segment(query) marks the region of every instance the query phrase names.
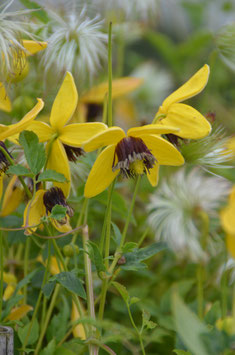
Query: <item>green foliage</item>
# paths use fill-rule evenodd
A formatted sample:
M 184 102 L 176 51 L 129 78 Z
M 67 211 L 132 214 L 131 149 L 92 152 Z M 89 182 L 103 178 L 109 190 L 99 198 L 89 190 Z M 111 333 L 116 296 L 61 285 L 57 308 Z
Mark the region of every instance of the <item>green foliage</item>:
M 37 320 L 36 318 L 32 325 L 32 328 L 29 334 L 29 338 L 28 339 L 27 344 L 30 345 L 34 344 L 37 340 L 39 335 L 39 325 Z M 22 343 L 23 344 L 27 336 L 29 329 L 31 326 L 30 322 L 23 327 L 18 329 L 18 335 Z
M 29 171 L 30 170 L 26 168 L 21 165 L 17 164 L 18 165 L 13 165 L 9 167 L 7 173 L 10 174 L 20 176 L 24 176 L 33 177 L 33 174 Z
M 55 281 L 65 288 L 67 290 L 75 294 L 84 299 L 86 299 L 86 294 L 82 283 L 78 277 L 72 272 L 62 272 L 58 274 L 57 274 L 50 279 L 50 281 Z
M 61 220 L 66 217 L 67 209 L 67 208 L 61 205 L 55 205 L 52 209 L 51 211 L 50 218 L 57 220 Z
M 66 179 L 64 175 L 53 170 L 47 169 L 41 173 L 37 179 L 38 182 L 48 181 L 57 182 L 62 182 L 60 183 L 66 182 Z

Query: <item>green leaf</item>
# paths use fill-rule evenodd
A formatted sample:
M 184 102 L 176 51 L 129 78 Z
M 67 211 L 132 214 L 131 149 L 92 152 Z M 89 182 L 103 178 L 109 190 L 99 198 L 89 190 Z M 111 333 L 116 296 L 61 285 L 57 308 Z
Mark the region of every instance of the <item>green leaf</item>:
M 120 245 L 121 239 L 122 239 L 122 235 L 119 228 L 118 227 L 115 223 L 111 222 L 111 224 L 114 234 L 114 238 L 115 236 L 114 240 L 116 244 L 116 245 Z
M 29 283 L 35 274 L 36 274 L 37 270 L 35 269 L 19 282 L 16 287 L 14 293 L 15 296 L 19 290 Z
M 84 299 L 86 299 L 86 294 L 83 286 L 82 283 L 78 277 L 72 272 L 62 272 L 56 275 L 51 278 L 51 281 L 55 281 L 54 280 L 60 284 L 66 289 L 71 292 L 76 294 L 80 297 Z
M 47 181 L 58 182 L 62 182 L 60 183 L 66 182 L 66 179 L 64 175 L 53 170 L 48 169 L 48 170 L 43 171 L 39 176 L 37 180 L 38 182 Z
M 50 297 L 54 289 L 56 282 L 54 281 L 50 282 L 49 282 L 44 285 L 42 289 L 42 291 L 47 298 L 51 298 Z
M 118 291 L 127 305 L 129 304 L 130 297 L 126 288 L 126 287 L 121 284 L 117 282 L 113 281 L 112 284 Z
M 150 320 L 151 315 L 150 314 L 148 311 L 144 310 L 142 310 L 142 321 L 143 327 L 145 327 L 147 329 L 154 329 L 157 325 L 156 323 Z
M 19 140 L 20 143 L 24 149 L 24 151 L 27 163 L 28 163 L 29 167 L 34 174 L 37 175 L 46 163 L 46 155 L 45 151 L 44 146 L 41 142 L 40 144 L 37 136 L 34 132 L 30 131 L 24 131 L 20 133 Z
M 192 355 L 190 352 L 182 350 L 174 349 L 173 352 L 177 354 L 175 355 Z
M 48 344 L 40 353 L 40 355 L 53 355 L 56 349 L 56 343 L 55 339 L 52 339 Z
M 46 11 L 40 6 L 37 2 L 28 0 L 20 0 L 20 1 L 23 5 L 29 9 L 34 9 L 38 11 L 33 12 L 33 15 L 37 18 L 44 23 L 48 23 L 49 22 L 49 18 Z
M 137 248 L 138 244 L 137 246 L 137 243 L 132 242 L 128 242 L 123 245 L 125 246 L 123 246 L 121 251 L 123 254 L 132 252 L 133 250 Z
M 93 263 L 94 263 L 98 274 L 101 272 L 107 272 L 106 268 L 103 262 L 103 258 L 97 245 L 94 243 L 90 241 L 89 241 L 88 245 L 89 251 L 89 255 Z
M 50 216 L 50 218 L 56 219 L 57 220 L 61 220 L 66 217 L 67 208 L 61 205 L 55 205 L 52 209 Z
M 13 165 L 9 167 L 7 171 L 7 174 L 10 174 L 20 176 L 26 176 L 33 177 L 33 174 L 29 171 L 30 170 L 21 165 Z
M 71 350 L 70 351 L 67 347 L 65 348 L 64 346 L 60 346 L 60 347 L 56 349 L 56 351 L 54 355 L 76 355 L 76 353 Z
M 157 243 L 154 243 L 146 247 L 139 249 L 135 249 L 130 253 L 124 254 L 125 260 L 126 258 L 126 263 L 120 267 L 124 268 L 122 269 L 131 270 L 136 270 L 146 268 L 146 265 L 141 262 L 145 260 L 146 260 L 161 251 L 167 248 L 166 244 L 161 242 Z
M 29 345 L 33 344 L 37 341 L 39 334 L 39 325 L 37 319 L 35 319 L 32 326 L 31 331 L 30 331 L 27 343 Z M 31 322 L 30 322 L 23 327 L 24 328 L 19 328 L 18 333 L 18 335 L 22 343 L 23 344 L 25 340 L 30 326 L 31 326 Z
M 202 334 L 208 334 L 209 332 L 207 328 L 191 310 L 185 305 L 176 292 L 173 293 L 172 301 L 173 313 L 177 331 L 180 337 L 187 348 L 195 355 L 209 355 L 202 339 Z
M 140 301 L 140 298 L 133 296 L 135 297 L 131 297 L 129 302 L 130 306 L 132 304 L 134 304 Z

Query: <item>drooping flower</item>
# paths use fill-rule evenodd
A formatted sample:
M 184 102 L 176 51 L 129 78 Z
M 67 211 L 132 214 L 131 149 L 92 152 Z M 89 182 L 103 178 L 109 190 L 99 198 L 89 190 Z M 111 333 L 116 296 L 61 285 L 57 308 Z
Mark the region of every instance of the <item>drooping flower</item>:
M 195 169 L 187 173 L 185 169 L 182 169 L 175 174 L 171 176 L 169 180 L 164 182 L 151 197 L 148 207 L 149 214 L 148 221 L 154 232 L 157 239 L 165 240 L 169 246 L 175 253 L 178 258 L 187 257 L 191 260 L 195 261 L 206 257 L 205 253 L 202 249 L 200 242 L 201 232 L 199 227 L 200 223 L 198 213 L 202 212 L 207 214 L 209 218 L 213 221 L 214 228 L 219 227 L 218 220 L 218 211 L 222 203 L 225 201 L 230 189 L 230 183 L 224 178 L 207 175 L 199 169 Z M 213 244 L 209 237 L 208 246 L 210 253 L 214 253 L 219 250 L 218 245 Z
M 67 208 L 66 216 L 63 219 L 59 220 L 52 219 L 53 226 L 59 231 L 63 233 L 72 230 L 69 222 L 69 218 L 73 215 L 73 211 L 71 207 L 67 203 L 63 191 L 57 187 L 53 187 L 48 190 L 40 189 L 37 191 L 33 199 L 29 201 L 25 209 L 24 214 L 24 221 L 23 226 L 26 227 L 40 225 L 41 221 L 41 218 L 50 214 L 52 210 L 55 205 L 60 205 Z M 30 234 L 37 229 L 37 227 L 33 227 L 26 230 L 25 234 L 29 235 Z
M 184 84 L 165 99 L 159 109 L 154 119 L 154 123 L 158 123 L 164 125 L 176 127 L 180 129 L 176 134 L 178 136 L 182 138 L 191 139 L 197 139 L 202 138 L 208 135 L 211 130 L 211 126 L 207 119 L 200 114 L 197 110 L 190 106 L 182 103 L 181 102 L 192 97 L 193 97 L 201 92 L 207 84 L 209 75 L 209 66 L 205 64 L 201 69 L 197 72 Z
M 42 63 L 46 71 L 55 68 L 57 72 L 63 73 L 66 71 L 72 71 L 76 77 L 80 80 L 85 77 L 92 77 L 97 71 L 106 56 L 106 45 L 108 37 L 102 30 L 102 21 L 100 21 L 99 16 L 97 16 L 91 19 L 86 15 L 86 6 L 81 10 L 76 6 L 70 6 L 69 9 L 65 12 L 63 17 L 56 13 L 51 11 L 49 16 L 53 19 L 49 25 L 49 30 L 47 34 L 48 42 L 48 50 L 43 54 Z
M 13 82 L 22 80 L 27 75 L 29 67 L 27 57 L 32 55 L 46 48 L 48 43 L 44 42 L 38 42 L 30 40 L 24 40 L 16 43 L 11 40 L 8 52 L 4 51 L 2 53 L 3 60 L 2 62 L 3 64 L 1 70 L 2 73 L 0 80 L 4 81 L 0 83 L 0 110 L 10 112 L 12 108 L 10 99 L 8 96 L 4 85 L 5 81 L 9 82 Z
M 158 171 L 159 165 L 180 165 L 184 163 L 184 159 L 177 149 L 171 144 L 157 135 L 176 131 L 173 128 L 159 125 L 146 125 L 146 126 L 129 129 L 126 134 L 120 127 L 112 127 L 98 134 L 85 143 L 83 147 L 86 151 L 92 151 L 102 147 L 107 146 L 99 155 L 95 162 L 89 175 L 85 187 L 85 196 L 89 198 L 99 194 L 107 188 L 119 173 L 126 177 L 132 177 L 138 175 L 146 174 L 152 186 L 156 186 L 158 179 Z
M 37 99 L 38 103 L 17 123 L 6 126 L 4 125 L 0 125 L 0 142 L 2 142 L 6 139 L 18 134 L 27 128 L 30 124 L 33 121 L 44 106 L 44 102 L 40 99 Z M 0 198 L 2 194 L 2 175 L 0 175 Z M 4 157 L 1 163 L 3 167 L 7 165 L 7 162 L 4 160 L 5 156 Z
M 66 197 L 69 195 L 71 178 L 69 164 L 68 160 L 74 158 L 78 155 L 78 148 L 80 149 L 83 142 L 89 139 L 94 135 L 102 131 L 108 129 L 106 125 L 98 122 L 94 123 L 82 123 L 66 124 L 71 118 L 77 105 L 78 95 L 72 74 L 68 72 L 67 73 L 64 80 L 55 99 L 51 110 L 50 121 L 50 125 L 43 122 L 35 121 L 27 129 L 33 131 L 38 135 L 40 142 L 48 142 L 47 147 L 48 157 L 47 168 L 62 173 L 66 177 L 67 181 L 66 183 L 56 183 L 55 185 L 62 189 Z M 67 150 L 68 156 L 66 153 Z

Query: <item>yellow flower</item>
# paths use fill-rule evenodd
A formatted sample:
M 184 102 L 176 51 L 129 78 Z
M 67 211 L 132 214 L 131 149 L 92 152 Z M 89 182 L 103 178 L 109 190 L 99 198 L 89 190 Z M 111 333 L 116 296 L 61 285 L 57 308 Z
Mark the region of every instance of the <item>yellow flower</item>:
M 157 113 L 155 117 L 154 122 L 164 125 L 176 127 L 181 130 L 175 134 L 181 138 L 192 139 L 197 139 L 202 138 L 206 136 L 210 133 L 211 129 L 211 125 L 197 110 L 190 106 L 182 103 L 181 102 L 192 97 L 193 97 L 201 92 L 207 84 L 209 75 L 209 66 L 205 64 L 201 69 L 197 72 L 184 84 L 164 100 Z
M 14 175 L 10 181 L 6 189 L 3 200 L 2 205 L 0 216 L 3 217 L 10 215 L 13 211 L 15 211 L 20 204 L 23 200 L 25 196 L 25 192 L 22 185 L 21 184 L 16 175 Z
M 77 123 L 66 125 L 71 118 L 75 110 L 78 100 L 78 96 L 74 80 L 71 73 L 67 72 L 67 73 L 53 104 L 50 117 L 50 125 L 43 122 L 34 122 L 28 129 L 33 131 L 38 135 L 40 142 L 48 142 L 47 148 L 48 154 L 47 168 L 55 170 L 61 173 L 66 177 L 67 181 L 66 183 L 56 183 L 55 185 L 62 189 L 66 197 L 69 195 L 71 178 L 68 159 L 79 154 L 79 150 L 77 148 L 81 147 L 82 143 L 98 133 L 107 129 L 106 125 L 98 122 L 94 123 Z
M 223 228 L 225 230 L 226 234 L 226 242 L 228 251 L 229 251 L 233 258 L 235 258 L 235 222 L 234 218 L 235 212 L 235 188 L 234 186 L 230 194 L 228 204 L 221 212 L 220 217 Z
M 152 186 L 157 186 L 159 165 L 180 165 L 184 163 L 184 159 L 177 149 L 171 144 L 157 135 L 178 132 L 178 130 L 170 127 L 153 124 L 129 129 L 126 134 L 120 127 L 112 127 L 98 134 L 85 143 L 83 147 L 87 152 L 92 151 L 102 147 L 107 146 L 99 155 L 88 177 L 85 187 L 85 196 L 89 198 L 94 196 L 100 193 L 106 189 L 120 172 L 126 177 L 130 177 L 146 173 L 149 181 Z
M 0 124 L 0 142 L 4 141 L 6 139 L 18 134 L 27 128 L 30 123 L 34 120 L 37 115 L 42 109 L 44 105 L 44 103 L 41 99 L 37 99 L 38 101 L 36 105 L 18 122 L 17 123 L 6 126 Z M 2 195 L 2 190 L 3 186 L 2 181 L 2 175 L 0 172 L 0 198 Z
M 72 229 L 69 222 L 69 217 L 73 216 L 73 211 L 71 207 L 67 203 L 63 191 L 57 187 L 53 187 L 48 190 L 41 189 L 37 191 L 33 199 L 29 201 L 24 211 L 24 219 L 23 226 L 25 227 L 38 225 L 39 226 L 41 222 L 41 218 L 45 216 L 50 214 L 52 210 L 55 205 L 61 205 L 67 208 L 66 216 L 61 220 L 57 220 L 53 219 L 52 222 L 53 226 L 61 233 L 66 233 Z M 26 229 L 25 234 L 29 235 L 38 228 L 34 227 L 32 228 Z
M 8 73 L 8 77 L 7 81 L 12 82 L 22 80 L 27 75 L 28 71 L 28 63 L 26 59 L 26 57 L 30 56 L 46 48 L 48 43 L 44 42 L 38 42 L 30 40 L 24 40 L 23 39 L 22 44 L 25 49 L 25 51 L 19 51 L 19 53 L 17 53 L 17 58 L 15 58 L 14 68 L 13 69 L 13 73 L 9 74 Z M 8 96 L 5 88 L 2 82 L 0 82 L 0 110 L 7 111 L 5 112 L 9 112 L 12 110 L 11 103 L 11 102 Z

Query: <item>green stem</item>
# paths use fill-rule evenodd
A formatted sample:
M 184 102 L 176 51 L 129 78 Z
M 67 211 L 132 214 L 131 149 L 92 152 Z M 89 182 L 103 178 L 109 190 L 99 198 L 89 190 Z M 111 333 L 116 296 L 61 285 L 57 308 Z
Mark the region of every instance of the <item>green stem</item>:
M 125 47 L 124 32 L 121 28 L 120 31 L 118 35 L 117 42 L 117 47 L 118 45 L 117 52 L 117 64 L 116 77 L 120 78 L 123 74 L 124 61 Z
M 89 240 L 88 227 L 89 226 L 85 226 L 83 229 L 82 238 L 83 242 L 84 256 L 85 276 L 86 288 L 87 298 L 88 314 L 90 318 L 95 320 L 96 319 L 95 315 L 94 298 L 93 288 L 92 269 L 91 262 L 89 257 L 88 250 L 88 246 L 87 244 Z M 93 355 L 97 354 L 98 350 L 97 346 L 90 344 L 89 347 L 89 355 Z M 95 330 L 93 326 L 91 326 L 89 330 L 89 335 L 91 338 L 95 336 Z
M 24 279 L 27 276 L 28 272 L 29 255 L 30 249 L 31 240 L 30 237 L 27 237 L 26 244 L 24 259 Z M 27 304 L 27 285 L 25 285 L 23 291 L 24 298 L 23 299 L 24 304 Z
M 158 121 L 166 117 L 166 114 L 156 114 L 156 115 L 153 120 L 152 123 L 153 124 L 157 123 Z
M 22 185 L 26 193 L 28 198 L 31 199 L 32 197 L 32 195 L 22 176 L 18 176 L 18 178 Z M 1 146 L 0 145 L 0 150 L 4 155 L 10 164 L 10 165 L 14 166 L 15 165 L 14 161 L 5 149 Z
M 222 275 L 221 282 L 221 305 L 222 315 L 222 319 L 225 319 L 227 315 L 227 307 L 228 289 L 228 271 L 226 270 L 227 258 L 227 251 L 225 251 L 224 271 Z
M 4 266 L 3 257 L 3 240 L 2 231 L 0 231 L 0 320 L 1 322 L 2 310 L 3 294 L 3 270 Z
M 42 296 L 43 294 L 42 289 L 46 282 L 48 277 L 50 265 L 51 259 L 51 242 L 49 239 L 48 244 L 48 256 L 47 260 L 46 267 L 43 279 L 42 284 L 37 302 L 35 307 L 34 310 L 30 325 L 23 344 L 23 350 L 27 345 L 28 339 L 34 322 L 36 318 L 37 313 L 40 305 Z
M 204 290 L 203 290 L 205 278 L 205 266 L 203 261 L 200 261 L 197 268 L 197 299 L 198 311 L 198 315 L 200 319 L 203 319 L 204 315 Z M 205 211 L 201 210 L 197 214 L 200 219 L 201 223 L 201 246 L 203 251 L 206 251 L 208 235 L 209 233 L 209 219 L 208 215 Z
M 108 42 L 108 126 L 111 127 L 112 127 L 112 86 L 112 25 L 111 21 L 109 25 Z
M 132 324 L 138 336 L 142 352 L 143 355 L 145 355 L 145 351 L 144 347 L 141 333 L 138 329 L 135 323 L 130 310 L 130 308 L 127 304 L 128 312 L 129 316 Z
M 138 243 L 138 249 L 140 247 L 148 234 L 148 233 L 150 229 L 150 227 L 147 227 L 143 234 L 142 235 Z

